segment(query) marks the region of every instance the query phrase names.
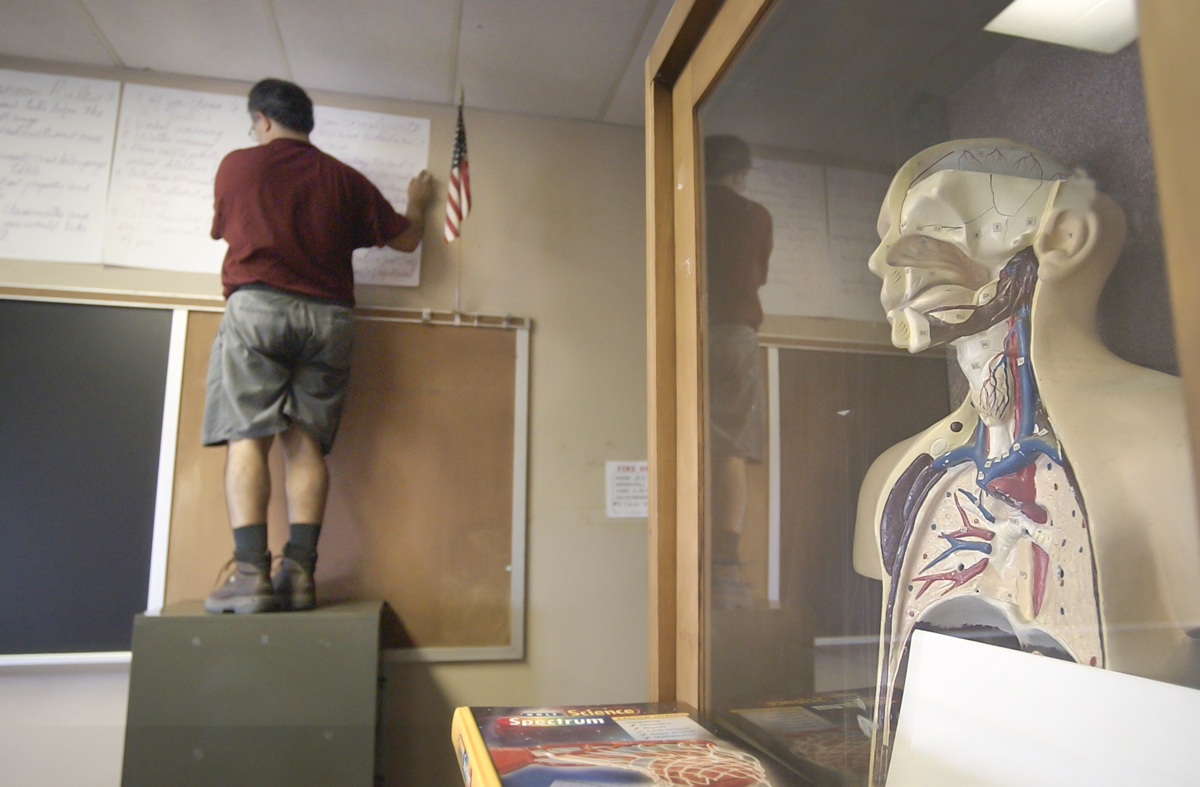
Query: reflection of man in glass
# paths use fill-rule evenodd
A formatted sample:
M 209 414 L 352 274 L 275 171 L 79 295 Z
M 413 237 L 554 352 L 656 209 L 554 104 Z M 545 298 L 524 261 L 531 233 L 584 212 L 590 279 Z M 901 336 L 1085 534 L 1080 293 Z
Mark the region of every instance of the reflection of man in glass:
M 737 574 L 740 541 L 747 504 L 747 463 L 762 463 L 766 454 L 765 393 L 759 358 L 757 330 L 764 317 L 757 290 L 767 281 L 768 262 L 773 245 L 771 216 L 763 206 L 740 195 L 751 166 L 749 146 L 734 135 L 709 136 L 705 142 L 707 244 L 706 248 L 709 333 L 709 393 L 712 481 L 712 543 L 714 570 L 714 592 L 719 606 L 738 606 L 746 604 L 744 587 Z

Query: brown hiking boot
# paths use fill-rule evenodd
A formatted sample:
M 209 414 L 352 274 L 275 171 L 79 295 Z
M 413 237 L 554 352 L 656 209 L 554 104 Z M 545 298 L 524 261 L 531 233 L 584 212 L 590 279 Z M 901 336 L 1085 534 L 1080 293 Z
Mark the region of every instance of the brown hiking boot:
M 274 611 L 276 604 L 267 570 L 257 564 L 231 560 L 221 572 L 228 573 L 228 577 L 204 602 L 205 611 L 212 613 L 226 613 L 230 612 L 242 614 Z
M 315 585 L 312 572 L 300 563 L 288 557 L 284 556 L 279 559 L 277 567 L 271 581 L 277 605 L 281 611 L 297 611 L 310 610 L 315 607 Z

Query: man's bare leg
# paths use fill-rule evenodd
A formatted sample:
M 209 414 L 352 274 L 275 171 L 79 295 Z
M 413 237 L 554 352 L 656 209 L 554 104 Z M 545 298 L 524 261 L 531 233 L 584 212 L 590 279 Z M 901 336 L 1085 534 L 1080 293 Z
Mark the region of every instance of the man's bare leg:
M 323 521 L 329 483 L 329 475 L 320 444 L 304 429 L 297 425 L 293 425 L 281 435 L 286 467 L 285 488 L 290 522 L 318 525 Z
M 317 548 L 329 485 L 329 476 L 320 444 L 302 427 L 294 425 L 281 435 L 286 467 L 285 483 L 290 525 L 290 539 L 284 550 L 284 558 L 273 579 L 277 600 L 284 610 L 303 610 L 315 607 L 315 586 L 313 578 L 317 557 Z
M 739 549 L 748 500 L 747 464 L 745 458 L 737 456 L 725 456 L 715 460 L 713 470 L 713 506 L 712 525 L 714 560 L 724 563 L 735 564 L 739 561 Z
M 275 608 L 276 601 L 269 577 L 270 555 L 267 549 L 266 517 L 271 485 L 267 458 L 272 441 L 272 437 L 229 440 L 227 451 L 225 475 L 226 496 L 230 523 L 233 529 L 235 569 L 228 577 L 226 582 L 209 595 L 204 604 L 206 610 L 215 613 L 229 612 L 246 613 L 263 612 Z
M 234 528 L 266 522 L 271 489 L 268 458 L 273 436 L 261 438 L 250 438 L 229 440 L 225 473 L 225 487 L 230 524 Z
M 744 457 L 729 456 L 716 459 L 713 466 L 712 561 L 713 604 L 718 608 L 731 609 L 747 607 L 751 604 L 748 585 L 742 580 L 740 544 L 748 499 L 747 465 Z

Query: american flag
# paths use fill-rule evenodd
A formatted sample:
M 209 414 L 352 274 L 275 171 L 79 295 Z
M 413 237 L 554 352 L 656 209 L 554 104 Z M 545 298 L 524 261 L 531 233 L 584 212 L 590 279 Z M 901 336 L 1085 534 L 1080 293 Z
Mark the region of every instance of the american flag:
M 467 217 L 471 203 L 466 133 L 463 120 L 463 108 L 460 102 L 448 187 L 445 230 L 444 235 L 447 243 L 459 238 L 461 222 Z

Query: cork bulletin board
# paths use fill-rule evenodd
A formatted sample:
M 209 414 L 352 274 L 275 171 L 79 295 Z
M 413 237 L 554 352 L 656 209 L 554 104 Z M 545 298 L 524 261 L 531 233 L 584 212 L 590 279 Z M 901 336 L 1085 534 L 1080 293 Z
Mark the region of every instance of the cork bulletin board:
M 523 642 L 524 473 L 528 329 L 402 322 L 384 317 L 358 317 L 354 365 L 339 437 L 328 458 L 331 485 L 316 575 L 319 603 L 368 598 L 384 599 L 396 613 L 400 627 L 388 637 L 393 659 L 447 660 L 520 658 Z M 185 350 L 164 604 L 205 597 L 232 549 L 223 489 L 224 448 L 202 448 L 199 439 L 208 356 L 221 314 L 191 312 Z M 273 494 L 269 514 L 270 547 L 278 555 L 288 537 L 279 445 L 272 449 Z

